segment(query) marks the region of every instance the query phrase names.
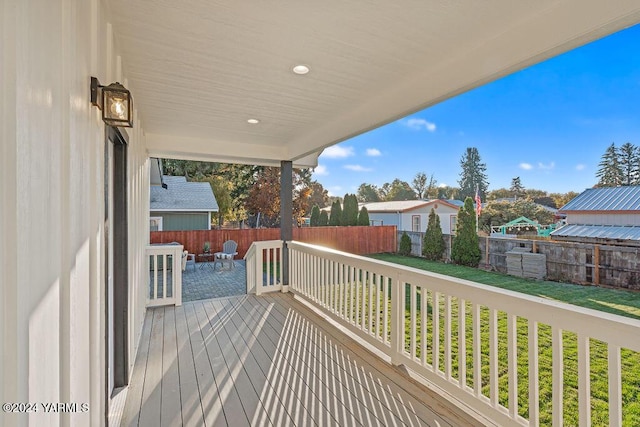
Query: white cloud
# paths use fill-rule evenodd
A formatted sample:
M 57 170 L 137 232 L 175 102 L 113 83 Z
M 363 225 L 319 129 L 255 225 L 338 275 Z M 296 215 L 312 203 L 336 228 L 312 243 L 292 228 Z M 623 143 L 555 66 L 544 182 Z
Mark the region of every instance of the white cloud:
M 320 157 L 333 158 L 345 158 L 355 155 L 353 147 L 339 146 L 331 146 L 329 147 L 325 148 Z
M 554 163 L 553 161 L 548 164 L 546 164 L 546 165 L 540 162 L 538 164 L 538 168 L 544 170 L 550 170 L 555 168 L 555 161 Z
M 438 187 L 443 188 L 447 187 L 448 186 L 447 184 L 443 182 L 444 183 L 440 183 L 438 186 Z
M 436 124 L 428 121 L 424 119 L 416 118 L 407 119 L 404 123 L 408 127 L 415 130 L 426 130 L 430 132 L 435 132 L 436 128 Z
M 381 156 L 382 154 L 379 149 L 373 148 L 368 148 L 366 151 L 367 156 L 375 157 L 377 156 Z
M 360 165 L 354 165 L 348 164 L 350 165 L 345 165 L 344 168 L 350 170 L 358 172 L 368 172 L 374 170 L 370 168 L 366 168 Z
M 586 166 L 583 164 L 579 164 L 575 166 L 575 168 L 577 171 L 581 171 L 585 169 Z
M 329 175 L 326 166 L 323 165 L 319 165 L 314 168 L 313 173 L 314 175 L 323 176 Z
M 529 170 L 533 169 L 533 166 L 531 164 L 527 163 L 520 163 L 518 167 L 524 170 Z
M 341 195 L 342 191 L 343 190 L 341 186 L 334 186 L 327 188 L 328 194 L 328 195 L 332 197 Z

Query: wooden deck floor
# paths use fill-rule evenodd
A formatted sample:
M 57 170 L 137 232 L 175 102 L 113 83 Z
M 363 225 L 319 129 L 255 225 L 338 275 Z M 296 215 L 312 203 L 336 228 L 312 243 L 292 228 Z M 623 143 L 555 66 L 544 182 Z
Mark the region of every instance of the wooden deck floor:
M 123 417 L 122 426 L 241 426 L 245 425 L 348 426 L 453 426 L 473 425 L 458 412 L 448 412 L 446 404 L 422 387 L 415 384 L 348 338 L 288 294 L 277 294 L 259 297 L 247 296 L 191 302 L 179 307 L 164 307 L 148 310 Z

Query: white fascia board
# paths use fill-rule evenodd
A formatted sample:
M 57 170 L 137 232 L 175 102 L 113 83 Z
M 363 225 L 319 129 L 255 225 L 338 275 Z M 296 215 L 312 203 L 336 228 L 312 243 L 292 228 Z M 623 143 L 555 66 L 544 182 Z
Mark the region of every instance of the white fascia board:
M 293 161 L 294 167 L 301 168 L 316 167 L 320 151 L 316 151 L 297 158 L 292 157 L 286 147 L 242 143 L 203 138 L 196 138 L 157 134 L 147 134 L 146 139 L 148 153 L 150 157 L 226 163 L 255 165 L 279 167 L 284 159 Z

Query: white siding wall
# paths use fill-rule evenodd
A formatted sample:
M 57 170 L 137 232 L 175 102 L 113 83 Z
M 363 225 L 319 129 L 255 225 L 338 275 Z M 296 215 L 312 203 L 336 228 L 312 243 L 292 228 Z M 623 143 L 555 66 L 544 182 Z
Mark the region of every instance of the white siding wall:
M 601 214 L 585 213 L 576 214 L 572 213 L 567 215 L 567 223 L 570 224 L 603 225 L 627 225 L 640 226 L 640 211 L 636 214 Z
M 0 181 L 0 351 L 0 402 L 73 402 L 90 404 L 90 411 L 83 414 L 44 414 L 16 415 L 0 413 L 0 425 L 101 425 L 104 421 L 104 279 L 103 250 L 104 128 L 97 109 L 90 105 L 89 87 L 90 75 L 97 76 L 103 84 L 118 80 L 126 85 L 113 36 L 100 0 L 5 0 L 0 5 Z M 143 249 L 148 239 L 148 164 L 143 135 L 138 121 L 137 127 L 129 130 L 130 298 L 130 360 L 132 364 L 144 312 L 144 266 Z
M 381 225 L 393 225 L 397 226 L 398 230 L 401 230 L 399 221 L 400 215 L 395 213 L 369 213 L 369 217 L 370 221 L 375 221 L 375 225 L 380 225 L 380 220 L 384 223 Z
M 428 216 L 433 205 L 428 205 L 426 208 L 414 210 L 402 213 L 380 213 L 370 212 L 369 215 L 370 220 L 383 221 L 385 225 L 396 225 L 399 231 L 412 231 L 412 218 L 416 215 L 420 215 L 420 232 L 426 231 L 428 223 Z M 451 216 L 458 213 L 457 209 L 445 205 L 439 204 L 436 212 L 440 218 L 441 227 L 444 234 L 451 234 Z

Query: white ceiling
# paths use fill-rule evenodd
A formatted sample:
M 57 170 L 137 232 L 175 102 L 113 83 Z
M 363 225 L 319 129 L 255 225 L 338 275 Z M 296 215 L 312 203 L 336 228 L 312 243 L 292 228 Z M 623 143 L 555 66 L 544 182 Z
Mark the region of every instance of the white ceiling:
M 145 129 L 150 156 L 278 165 L 280 160 L 293 160 L 299 165 L 314 165 L 321 149 L 382 125 L 520 69 L 629 26 L 640 21 L 640 0 L 410 0 L 298 0 L 294 1 L 270 0 L 106 0 L 128 82 Z M 303 77 L 292 73 L 290 68 L 300 63 L 308 65 L 312 71 Z M 246 122 L 250 117 L 262 121 L 255 126 Z

